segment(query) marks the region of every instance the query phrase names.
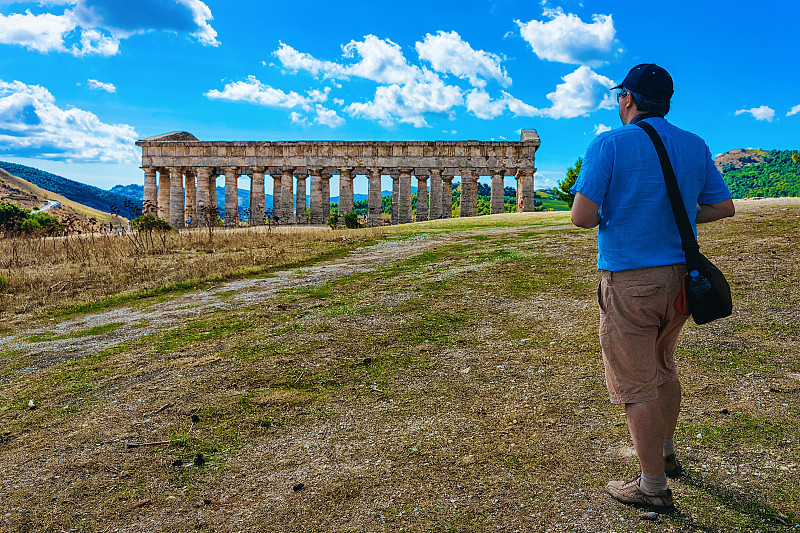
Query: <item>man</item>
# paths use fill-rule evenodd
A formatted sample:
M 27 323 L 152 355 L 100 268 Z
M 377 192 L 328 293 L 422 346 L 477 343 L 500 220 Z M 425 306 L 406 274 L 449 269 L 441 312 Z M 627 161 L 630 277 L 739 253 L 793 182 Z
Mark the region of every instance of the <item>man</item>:
M 622 503 L 666 513 L 675 510 L 666 475 L 679 478 L 684 472 L 674 453 L 673 438 L 679 411 L 681 391 L 673 355 L 686 316 L 677 310 L 674 303 L 681 290 L 682 278 L 686 271 L 685 259 L 657 153 L 649 136 L 634 123 L 644 120 L 655 128 L 666 147 L 690 221 L 709 222 L 734 215 L 734 204 L 704 140 L 665 121 L 673 91 L 672 79 L 666 70 L 651 63 L 634 67 L 618 87 L 617 97 L 622 127 L 597 136 L 586 151 L 578 180 L 571 190 L 576 195 L 571 212 L 572 223 L 582 228 L 598 227 L 598 269 L 602 274 L 597 298 L 600 308 L 600 341 L 610 402 L 624 404 L 630 432 L 643 473 L 631 482 L 612 481 L 606 487 L 611 496 Z

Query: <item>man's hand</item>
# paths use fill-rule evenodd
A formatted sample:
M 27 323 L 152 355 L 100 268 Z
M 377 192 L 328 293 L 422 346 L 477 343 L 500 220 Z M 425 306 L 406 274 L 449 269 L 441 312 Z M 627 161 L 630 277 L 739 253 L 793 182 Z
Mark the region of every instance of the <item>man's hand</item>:
M 703 223 L 715 221 L 723 218 L 735 216 L 735 208 L 731 198 L 722 202 L 711 204 L 697 204 L 697 210 L 696 223 Z
M 600 221 L 599 210 L 599 206 L 581 193 L 577 191 L 571 211 L 571 220 L 574 225 L 584 228 L 592 228 L 598 225 Z

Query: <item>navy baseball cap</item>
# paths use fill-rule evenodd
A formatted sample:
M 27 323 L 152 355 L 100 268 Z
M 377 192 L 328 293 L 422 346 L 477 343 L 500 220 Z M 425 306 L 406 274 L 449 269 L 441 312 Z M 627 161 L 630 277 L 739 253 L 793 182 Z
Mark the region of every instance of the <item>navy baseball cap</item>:
M 632 68 L 621 84 L 611 89 L 617 89 L 624 88 L 641 95 L 651 100 L 668 102 L 671 98 L 674 92 L 673 87 L 673 81 L 669 73 L 664 69 L 654 64 L 641 64 Z

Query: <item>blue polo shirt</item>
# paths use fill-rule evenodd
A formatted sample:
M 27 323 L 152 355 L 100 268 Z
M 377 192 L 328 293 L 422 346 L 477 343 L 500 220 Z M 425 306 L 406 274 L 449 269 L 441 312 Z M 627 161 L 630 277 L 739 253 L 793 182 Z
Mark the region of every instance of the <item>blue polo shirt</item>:
M 600 134 L 590 144 L 583 159 L 580 174 L 571 192 L 579 192 L 600 206 L 597 269 L 616 271 L 647 267 L 685 263 L 685 257 L 680 245 L 680 238 L 668 196 L 662 170 L 654 145 L 646 133 L 638 126 L 629 124 L 617 129 Z M 711 204 L 728 200 L 731 196 L 713 161 L 708 147 L 700 137 L 676 127 L 663 118 L 653 117 L 645 120 L 656 129 L 663 141 L 672 164 L 689 219 L 696 236 L 696 204 Z

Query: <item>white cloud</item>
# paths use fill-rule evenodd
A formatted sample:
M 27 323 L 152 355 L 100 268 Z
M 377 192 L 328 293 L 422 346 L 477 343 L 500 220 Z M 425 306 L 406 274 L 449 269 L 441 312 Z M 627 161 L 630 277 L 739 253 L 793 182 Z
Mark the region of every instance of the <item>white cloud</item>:
M 314 76 L 318 76 L 321 72 L 326 77 L 336 77 L 336 75 L 344 77 L 343 68 L 335 63 L 327 61 L 322 61 L 315 58 L 307 53 L 298 51 L 289 45 L 280 41 L 280 47 L 272 54 L 280 61 L 283 68 L 287 69 L 293 72 L 304 71 L 311 73 Z
M 391 125 L 396 122 L 409 123 L 417 127 L 424 127 L 428 125 L 424 115 L 428 113 L 436 113 L 451 114 L 454 107 L 463 105 L 463 97 L 461 91 L 458 87 L 444 84 L 441 79 L 433 73 L 427 72 L 423 80 L 416 80 L 401 86 L 397 84 L 381 86 L 377 87 L 374 100 L 364 103 L 352 103 L 344 109 L 352 116 L 375 120 L 385 126 Z
M 76 28 L 77 24 L 70 11 L 65 11 L 63 15 L 57 15 L 48 13 L 36 15 L 32 14 L 29 9 L 23 14 L 11 14 L 7 16 L 0 13 L 0 44 L 8 44 L 22 46 L 30 50 L 45 53 L 53 51 L 62 52 L 67 51 L 64 42 L 65 35 L 71 32 Z
M 371 101 L 346 103 L 340 97 L 332 100 L 352 117 L 376 121 L 385 126 L 406 122 L 416 127 L 428 127 L 427 114 L 441 114 L 453 119 L 456 108 L 463 107 L 478 118 L 489 120 L 508 112 L 519 117 L 547 116 L 555 119 L 577 117 L 601 109 L 614 107 L 614 100 L 607 90 L 614 85 L 611 80 L 594 72 L 586 65 L 565 76 L 554 92 L 547 95 L 551 107 L 540 109 L 524 102 L 502 90 L 500 98 L 493 98 L 486 90 L 486 80 L 493 79 L 506 86 L 511 83 L 496 54 L 475 50 L 455 32 L 440 32 L 435 35 L 429 34 L 416 45 L 421 60 L 429 61 L 434 71 L 408 63 L 400 47 L 390 40 L 368 35 L 361 41 L 351 41 L 342 47 L 344 59 L 356 59 L 352 63 L 321 60 L 284 43 L 273 53 L 286 71 L 306 72 L 318 78 L 346 80 L 353 78 L 367 79 L 378 83 Z M 312 90 L 304 96 L 264 86 L 251 77 L 247 81 L 229 85 L 222 91 L 210 91 L 207 96 L 289 108 L 300 107 L 307 112 L 314 112 L 307 99 L 314 96 Z M 444 82 L 437 72 L 454 75 L 468 81 L 473 87 L 470 91 Z M 316 123 L 338 125 L 342 117 L 324 114 L 317 114 Z M 296 123 L 300 118 L 299 114 L 292 119 Z M 328 116 L 335 122 L 329 123 Z
M 119 50 L 119 40 L 112 36 L 108 36 L 95 29 L 90 29 L 81 31 L 80 40 L 81 46 L 73 45 L 69 51 L 74 55 L 79 57 L 83 56 L 92 55 L 112 56 L 117 54 Z
M 491 119 L 503 114 L 506 109 L 516 116 L 526 117 L 547 116 L 555 119 L 585 116 L 596 110 L 613 107 L 614 102 L 607 90 L 615 84 L 609 79 L 595 73 L 588 67 L 582 66 L 562 78 L 564 83 L 557 85 L 556 90 L 548 94 L 547 98 L 551 101 L 551 107 L 540 109 L 526 103 L 503 91 L 501 98 L 494 100 L 481 89 L 476 89 L 467 94 L 467 109 L 480 119 Z
M 795 106 L 791 108 L 791 109 L 787 114 L 786 116 L 791 116 L 800 113 L 800 105 L 795 105 Z
M 237 102 L 246 102 L 273 108 L 294 108 L 299 107 L 304 110 L 310 110 L 314 103 L 327 100 L 327 91 L 312 90 L 305 96 L 293 91 L 287 92 L 262 83 L 256 77 L 251 75 L 246 80 L 226 84 L 222 91 L 214 89 L 204 93 L 207 98 Z
M 595 125 L 594 130 L 594 134 L 597 135 L 609 131 L 611 131 L 613 128 L 602 123 L 600 124 Z
M 311 124 L 306 117 L 299 113 L 294 111 L 289 114 L 289 118 L 292 123 L 303 126 L 307 126 Z
M 55 52 L 65 52 L 79 57 L 91 55 L 110 56 L 118 53 L 120 41 L 133 35 L 159 30 L 190 34 L 203 44 L 217 47 L 216 32 L 209 23 L 213 17 L 207 5 L 199 0 L 176 0 L 172 3 L 159 0 L 137 0 L 135 8 L 129 3 L 116 0 L 68 0 L 41 3 L 47 6 L 67 5 L 73 8 L 59 13 L 32 14 L 28 9 L 24 13 L 0 14 L 0 44 L 23 46 L 30 50 L 44 53 Z
M 55 104 L 55 98 L 47 89 L 37 85 L 27 85 L 19 81 L 7 82 L 0 79 L 0 153 L 17 157 L 34 157 L 71 162 L 136 162 L 141 155 L 135 145 L 137 134 L 131 126 L 124 124 L 106 124 L 91 112 L 75 108 L 62 109 Z
M 467 110 L 479 118 L 488 120 L 503 114 L 506 108 L 506 103 L 505 99 L 500 99 L 492 100 L 490 95 L 486 92 L 480 89 L 476 89 L 467 93 L 466 102 Z
M 491 119 L 503 114 L 507 109 L 516 116 L 531 117 L 544 115 L 543 111 L 521 101 L 505 91 L 502 91 L 502 97 L 493 101 L 489 94 L 481 89 L 476 89 L 467 94 L 467 110 L 472 113 L 477 117 L 483 119 Z
M 581 66 L 573 72 L 563 77 L 564 83 L 557 85 L 556 91 L 548 94 L 547 98 L 552 102 L 552 106 L 545 110 L 545 114 L 553 118 L 571 118 L 579 116 L 585 116 L 596 110 L 613 108 L 615 104 L 614 99 L 608 91 L 615 84 L 612 80 L 596 73 L 586 66 Z
M 760 106 L 749 109 L 742 109 L 735 111 L 735 115 L 738 115 L 746 113 L 750 114 L 757 120 L 765 120 L 770 122 L 774 119 L 775 112 L 773 109 L 765 105 Z
M 468 79 L 470 84 L 475 87 L 485 87 L 486 83 L 485 79 L 497 79 L 505 88 L 512 84 L 504 68 L 500 65 L 502 58 L 498 55 L 480 50 L 475 50 L 454 31 L 448 33 L 440 31 L 435 35 L 427 34 L 422 42 L 416 42 L 416 49 L 421 59 L 429 62 L 434 70 L 444 73 L 451 74 L 463 79 Z
M 192 14 L 193 20 L 198 28 L 191 34 L 195 37 L 204 45 L 219 46 L 220 42 L 216 40 L 217 33 L 209 23 L 213 18 L 210 8 L 203 2 L 199 0 L 177 0 L 178 4 L 183 4 Z
M 321 91 L 315 89 L 307 91 L 305 95 L 292 91 L 286 92 L 278 88 L 274 88 L 259 81 L 256 77 L 251 75 L 246 80 L 226 84 L 222 90 L 210 90 L 204 94 L 207 98 L 235 102 L 245 102 L 272 108 L 299 109 L 308 113 L 315 113 L 315 123 L 335 128 L 345 122 L 335 111 L 324 107 L 320 103 L 328 100 L 330 86 Z M 288 116 L 293 123 L 304 125 L 310 124 L 309 118 L 298 111 L 294 111 Z
M 88 85 L 90 89 L 100 90 L 105 91 L 109 93 L 116 93 L 116 87 L 111 83 L 106 83 L 93 79 L 88 79 Z
M 380 39 L 373 35 L 366 35 L 362 41 L 351 40 L 348 44 L 342 46 L 342 58 L 351 59 L 357 55 L 360 59 L 356 63 L 345 64 L 317 59 L 307 53 L 298 51 L 289 45 L 281 42 L 279 48 L 274 53 L 284 68 L 294 72 L 305 71 L 313 75 L 325 78 L 346 79 L 357 77 L 385 84 L 403 84 L 411 82 L 423 73 L 419 67 L 409 65 L 401 50 L 400 46 L 388 39 Z
M 315 111 L 316 118 L 315 119 L 315 123 L 327 126 L 334 128 L 342 125 L 346 121 L 335 112 L 337 111 L 326 108 L 320 104 L 317 104 Z
M 614 53 L 616 32 L 611 15 L 593 15 L 591 23 L 584 23 L 577 15 L 564 13 L 561 8 L 553 9 L 545 8 L 543 14 L 547 21 L 532 20 L 526 23 L 516 20 L 521 35 L 525 41 L 529 43 L 536 55 L 541 59 L 571 64 L 598 66 L 607 63 Z
M 359 62 L 348 67 L 346 72 L 350 75 L 385 84 L 405 84 L 413 81 L 420 76 L 421 71 L 418 67 L 409 65 L 401 50 L 400 46 L 388 39 L 383 40 L 373 35 L 366 35 L 363 41 L 352 41 L 342 47 L 344 57 L 351 58 L 357 54 L 361 58 Z

